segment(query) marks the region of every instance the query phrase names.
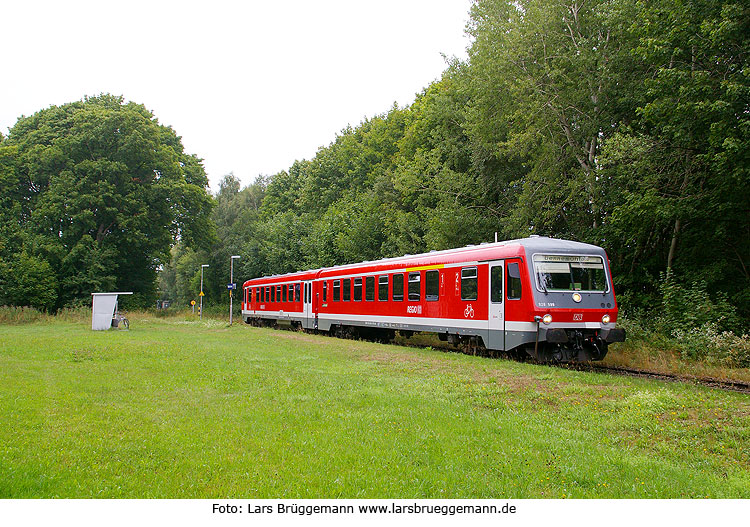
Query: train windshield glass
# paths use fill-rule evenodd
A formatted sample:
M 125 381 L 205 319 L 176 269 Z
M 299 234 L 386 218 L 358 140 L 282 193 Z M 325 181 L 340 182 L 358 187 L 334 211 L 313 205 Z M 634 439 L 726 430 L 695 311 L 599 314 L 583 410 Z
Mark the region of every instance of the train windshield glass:
M 533 258 L 535 272 L 539 289 L 543 291 L 580 291 L 605 292 L 607 288 L 603 259 L 597 256 L 544 255 L 536 254 Z

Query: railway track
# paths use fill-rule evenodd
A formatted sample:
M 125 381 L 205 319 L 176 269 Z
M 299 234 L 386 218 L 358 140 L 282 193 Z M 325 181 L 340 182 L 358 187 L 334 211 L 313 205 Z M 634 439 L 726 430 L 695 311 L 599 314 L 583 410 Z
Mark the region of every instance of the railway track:
M 605 373 L 677 382 L 684 382 L 726 390 L 735 391 L 745 393 L 750 393 L 750 383 L 741 381 L 732 381 L 706 377 L 656 372 L 622 367 L 588 363 L 570 363 L 554 365 L 557 367 L 579 371 L 585 371 Z
M 684 382 L 704 386 L 743 393 L 750 393 L 750 382 L 725 380 L 707 377 L 700 377 L 692 375 L 664 373 L 617 366 L 609 366 L 593 363 L 553 363 L 545 362 L 539 364 L 578 371 L 594 372 L 677 382 Z M 513 360 L 520 360 L 506 353 L 486 354 L 482 352 L 488 350 L 463 348 L 445 343 L 431 338 L 429 343 L 421 342 L 410 342 L 410 339 L 399 338 L 391 343 L 402 346 L 417 348 L 429 347 L 448 352 L 456 352 L 474 355 L 481 355 L 491 358 L 503 358 Z
M 615 366 L 610 366 L 594 363 L 552 363 L 546 362 L 541 364 L 566 369 L 611 374 L 677 382 L 685 382 L 703 386 L 744 393 L 750 393 L 750 382 L 726 380 L 708 377 L 702 377 L 684 374 L 675 374 Z M 446 351 L 461 352 L 469 354 L 477 354 L 440 342 L 438 342 L 431 347 Z M 397 343 L 400 345 L 410 347 L 424 347 L 424 344 L 409 343 L 408 340 Z M 488 355 L 489 359 L 500 357 L 516 360 L 513 356 L 503 353 L 496 355 Z

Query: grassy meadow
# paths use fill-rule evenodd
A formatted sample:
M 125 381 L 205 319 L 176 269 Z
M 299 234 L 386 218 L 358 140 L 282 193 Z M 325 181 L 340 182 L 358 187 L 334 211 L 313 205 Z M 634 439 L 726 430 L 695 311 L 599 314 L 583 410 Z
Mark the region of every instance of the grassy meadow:
M 132 314 L 130 331 L 91 332 L 89 319 L 52 320 L 0 325 L 0 498 L 151 498 L 564 498 L 750 498 L 750 396 L 693 385 L 618 377 L 457 354 L 257 328 L 207 319 L 163 318 Z

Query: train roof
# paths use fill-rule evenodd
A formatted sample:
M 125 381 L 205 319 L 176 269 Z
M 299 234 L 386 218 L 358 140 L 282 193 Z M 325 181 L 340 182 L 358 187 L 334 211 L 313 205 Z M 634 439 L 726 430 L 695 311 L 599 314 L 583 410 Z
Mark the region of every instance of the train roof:
M 354 269 L 365 266 L 376 266 L 380 268 L 397 268 L 399 264 L 420 265 L 429 265 L 433 263 L 451 263 L 461 261 L 484 261 L 515 256 L 522 256 L 526 253 L 532 254 L 539 251 L 553 251 L 563 253 L 589 253 L 604 254 L 603 248 L 593 245 L 579 242 L 532 235 L 526 238 L 487 243 L 431 252 L 367 261 L 278 275 L 266 276 L 248 280 L 245 285 L 252 281 L 259 283 L 265 283 L 282 277 L 286 280 L 313 280 L 319 276 L 337 272 L 341 270 Z M 498 254 L 498 249 L 506 249 L 499 252 L 503 254 Z

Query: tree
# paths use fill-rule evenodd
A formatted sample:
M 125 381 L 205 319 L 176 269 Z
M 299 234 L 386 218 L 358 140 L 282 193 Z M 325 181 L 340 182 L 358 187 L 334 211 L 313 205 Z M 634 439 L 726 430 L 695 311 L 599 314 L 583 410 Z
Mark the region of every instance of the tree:
M 750 198 L 744 190 L 750 183 L 750 116 L 747 111 L 750 92 L 748 34 L 750 30 L 749 8 L 736 2 L 708 0 L 689 2 L 678 0 L 659 0 L 639 3 L 630 31 L 636 44 L 631 55 L 646 65 L 650 74 L 643 82 L 644 88 L 638 110 L 638 117 L 605 144 L 604 172 L 617 181 L 619 206 L 612 218 L 612 236 L 627 237 L 630 257 L 626 267 L 638 266 L 652 277 L 676 272 L 686 284 L 708 284 L 708 291 L 726 291 L 746 318 L 750 313 L 750 303 L 747 299 L 750 291 L 750 248 L 742 240 L 750 239 Z
M 499 156 L 523 156 L 527 172 L 517 184 L 518 205 L 514 211 L 517 234 L 526 226 L 545 233 L 562 233 L 579 238 L 593 238 L 588 232 L 600 226 L 607 212 L 596 161 L 602 141 L 616 130 L 623 115 L 627 115 L 629 99 L 620 99 L 621 90 L 627 89 L 629 74 L 622 68 L 626 18 L 619 3 L 606 0 L 585 1 L 575 0 L 477 0 L 472 8 L 469 32 L 476 38 L 469 51 L 473 92 L 469 128 L 472 134 L 495 146 Z
M 156 269 L 169 260 L 169 249 L 177 239 L 199 246 L 211 243 L 212 231 L 208 218 L 212 204 L 206 189 L 208 182 L 199 158 L 184 153 L 180 139 L 171 128 L 161 125 L 146 107 L 109 95 L 101 95 L 58 107 L 54 106 L 20 119 L 11 130 L 3 148 L 12 149 L 15 183 L 2 191 L 16 195 L 20 205 L 14 219 L 24 234 L 24 247 L 27 252 L 47 262 L 55 275 L 58 292 L 56 307 L 78 301 L 88 302 L 91 291 L 105 289 L 134 290 L 142 304 L 149 305 L 156 294 Z

